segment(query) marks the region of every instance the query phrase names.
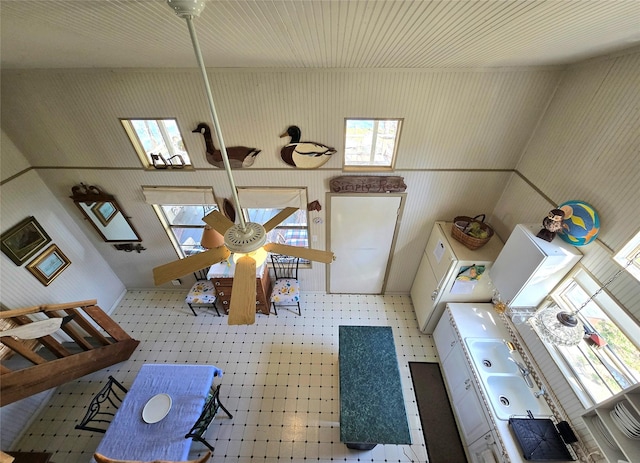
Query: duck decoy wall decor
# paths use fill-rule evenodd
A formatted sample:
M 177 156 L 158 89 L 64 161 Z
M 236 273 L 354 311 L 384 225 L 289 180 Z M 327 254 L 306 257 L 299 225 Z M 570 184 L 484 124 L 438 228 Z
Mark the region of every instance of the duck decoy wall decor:
M 336 149 L 320 143 L 307 141 L 300 141 L 301 137 L 301 131 L 299 127 L 295 126 L 290 126 L 285 133 L 280 135 L 281 138 L 287 136 L 291 137 L 290 143 L 285 146 L 281 150 L 281 157 L 284 162 L 295 167 L 305 169 L 310 169 L 317 168 L 325 164 L 336 151 Z
M 256 157 L 261 151 L 260 149 L 242 146 L 226 147 L 231 168 L 246 168 L 253 165 Z M 204 136 L 206 148 L 206 158 L 209 163 L 219 168 L 224 168 L 224 164 L 221 151 L 215 148 L 212 137 L 209 125 L 205 123 L 199 123 L 196 129 L 191 132 L 196 133 L 200 133 Z

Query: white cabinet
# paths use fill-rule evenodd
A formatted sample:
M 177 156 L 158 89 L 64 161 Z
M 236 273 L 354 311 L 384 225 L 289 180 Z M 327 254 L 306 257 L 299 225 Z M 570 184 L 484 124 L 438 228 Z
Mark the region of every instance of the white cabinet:
M 640 419 L 640 383 L 635 385 L 588 410 L 582 415 L 587 427 L 597 443 L 606 459 L 611 463 L 619 463 L 617 461 L 640 462 L 640 440 L 630 439 L 620 430 L 611 417 L 611 412 L 618 403 L 622 403 L 625 407 L 636 419 Z
M 581 258 L 582 254 L 573 246 L 563 241 L 560 237 L 556 236 L 552 242 L 548 242 L 536 236 L 542 226 L 533 224 L 517 224 L 489 272 L 494 286 L 500 294 L 502 300 L 509 303 L 510 307 L 536 307 L 549 293 Z
M 475 382 L 473 377 L 469 370 L 468 364 L 461 346 L 457 344 L 444 362 L 443 366 L 452 397 L 453 405 L 464 440 L 468 445 L 483 436 L 486 432 L 490 431 L 490 426 L 485 416 L 481 401 L 476 390 Z
M 460 342 L 456 333 L 447 316 L 445 315 L 437 325 L 434 331 L 433 336 L 437 351 L 440 358 L 440 362 L 443 363 L 453 349 Z
M 468 447 L 468 454 L 470 459 L 470 463 L 484 463 L 492 461 L 500 462 L 501 460 L 500 452 L 493 432 L 488 432 Z
M 496 235 L 489 242 L 479 249 L 475 250 L 470 250 L 450 236 L 452 223 L 436 222 L 432 230 L 419 267 L 411 289 L 411 296 L 418 322 L 419 329 L 426 334 L 433 332 L 445 308 L 447 302 L 490 302 L 493 290 L 489 276 L 489 271 L 494 261 L 502 249 L 502 243 Z M 484 272 L 480 278 L 467 281 L 464 273 L 473 265 L 484 267 Z
M 433 337 L 441 360 L 443 373 L 451 398 L 453 408 L 463 440 L 467 445 L 477 440 L 490 430 L 489 422 L 485 415 L 481 400 L 476 389 L 474 378 L 458 337 L 446 313 L 435 328 Z

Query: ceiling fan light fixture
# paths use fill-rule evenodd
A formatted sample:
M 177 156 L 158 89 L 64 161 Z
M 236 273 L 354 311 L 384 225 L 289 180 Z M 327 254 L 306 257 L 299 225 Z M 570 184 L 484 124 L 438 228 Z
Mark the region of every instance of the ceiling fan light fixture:
M 254 259 L 256 263 L 256 267 L 260 267 L 266 260 L 268 256 L 268 253 L 264 247 L 260 247 L 260 248 L 247 254 L 243 253 L 234 253 L 233 256 L 234 263 L 236 263 L 243 257 L 248 255 L 250 257 Z

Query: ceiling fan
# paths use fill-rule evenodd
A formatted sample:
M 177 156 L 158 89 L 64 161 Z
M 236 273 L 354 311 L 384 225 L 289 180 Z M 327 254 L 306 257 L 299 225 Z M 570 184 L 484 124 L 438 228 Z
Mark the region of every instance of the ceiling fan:
M 154 283 L 160 285 L 227 259 L 233 252 L 236 264 L 228 320 L 229 325 L 250 324 L 255 323 L 256 275 L 257 262 L 262 264 L 270 252 L 326 263 L 330 263 L 335 259 L 332 252 L 299 247 L 276 243 L 267 243 L 267 233 L 295 212 L 297 208 L 287 207 L 264 224 L 246 222 L 242 214 L 238 214 L 239 224 L 235 224 L 217 210 L 203 217 L 203 221 L 224 237 L 224 245 L 197 254 L 162 265 L 153 269 Z M 167 0 L 178 16 L 186 20 L 197 61 L 203 79 L 211 116 L 223 159 L 224 166 L 231 188 L 236 210 L 242 211 L 232 173 L 226 148 L 222 135 L 205 67 L 192 19 L 200 15 L 205 5 L 205 0 Z

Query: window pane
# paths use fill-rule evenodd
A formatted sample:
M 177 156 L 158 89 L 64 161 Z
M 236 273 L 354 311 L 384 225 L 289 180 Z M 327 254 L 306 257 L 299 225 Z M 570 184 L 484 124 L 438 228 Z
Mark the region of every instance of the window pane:
M 202 236 L 203 230 L 201 227 L 195 228 L 172 227 L 171 229 L 184 255 L 187 256 L 204 251 L 204 247 L 200 246 L 200 241 Z
M 186 165 L 191 165 L 190 159 L 185 147 L 176 119 L 161 119 L 157 120 L 147 119 L 123 119 L 122 123 L 126 130 L 136 151 L 146 167 L 153 166 L 155 156 L 155 168 L 165 168 L 169 167 L 180 168 Z
M 591 301 L 592 294 L 601 286 L 583 270 L 577 270 L 572 273 L 569 279 L 552 294 L 553 298 L 563 309 L 577 314 L 577 318 L 584 328 L 586 337 L 578 345 L 570 347 L 552 346 L 561 356 L 575 375 L 575 381 L 579 382 L 595 403 L 599 403 L 640 380 L 640 352 L 632 340 L 620 329 L 623 311 L 604 291 Z M 626 331 L 633 334 L 632 320 L 623 321 Z
M 168 221 L 169 225 L 190 225 L 202 227 L 206 225 L 202 220 L 203 217 L 212 211 L 217 210 L 217 206 L 205 205 L 162 205 L 161 207 Z
M 347 119 L 345 130 L 345 166 L 360 166 L 391 167 L 394 161 L 401 120 L 392 120 L 372 119 L 368 120 L 356 119 Z

